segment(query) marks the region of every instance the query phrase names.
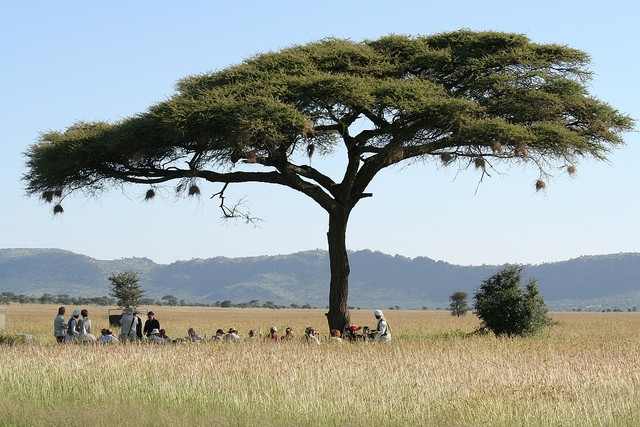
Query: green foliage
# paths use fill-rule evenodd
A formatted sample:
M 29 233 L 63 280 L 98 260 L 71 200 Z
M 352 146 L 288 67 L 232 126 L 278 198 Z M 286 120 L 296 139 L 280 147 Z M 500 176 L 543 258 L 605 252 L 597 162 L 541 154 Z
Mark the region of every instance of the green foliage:
M 112 289 L 110 295 L 116 298 L 116 302 L 119 307 L 134 307 L 138 306 L 145 293 L 138 283 L 140 281 L 137 273 L 129 271 L 119 273 L 114 273 L 107 278 L 111 283 Z
M 451 314 L 458 317 L 466 315 L 466 314 L 470 309 L 467 302 L 468 295 L 466 292 L 458 291 L 453 293 L 450 297 L 451 302 L 449 308 L 451 310 Z
M 518 336 L 531 335 L 539 332 L 550 325 L 551 320 L 547 315 L 546 305 L 539 293 L 535 280 L 530 278 L 524 290 L 521 286 L 521 278 L 522 266 L 513 265 L 506 268 L 484 281 L 475 294 L 475 312 L 483 322 L 483 327 L 491 331 L 496 335 Z
M 0 333 L 0 345 L 13 346 L 13 345 L 22 344 L 26 343 L 27 341 L 26 337 L 20 335 L 12 334 L 8 334 Z
M 552 159 L 571 166 L 580 157 L 604 158 L 610 148 L 623 142 L 619 134 L 632 128 L 634 120 L 588 95 L 586 83 L 590 77 L 587 53 L 559 45 L 539 45 L 520 34 L 462 31 L 414 37 L 394 35 L 358 42 L 331 38 L 260 55 L 220 71 L 189 76 L 179 81 L 173 97 L 149 107 L 148 111 L 117 122 L 77 122 L 64 131 L 46 131 L 26 153 L 28 170 L 24 177 L 28 193 L 42 195 L 46 202 L 58 202 L 69 192 L 84 190 L 93 194 L 117 182 L 154 183 L 203 179 L 214 182 L 271 182 L 289 186 L 317 198 L 315 187 L 333 185 L 327 176 L 310 168 L 291 168 L 296 154 L 307 155 L 310 143 L 317 154 L 332 154 L 336 143 L 343 141 L 352 153 L 356 172 L 362 165 L 360 192 L 380 169 L 406 159 L 449 154 L 463 166 L 475 158 L 528 161 L 540 168 Z M 274 174 L 248 175 L 218 172 L 217 166 L 234 166 L 239 162 L 259 164 L 278 173 Z M 352 136 L 349 126 L 364 117 L 373 125 Z M 296 177 L 304 176 L 311 186 L 302 185 Z

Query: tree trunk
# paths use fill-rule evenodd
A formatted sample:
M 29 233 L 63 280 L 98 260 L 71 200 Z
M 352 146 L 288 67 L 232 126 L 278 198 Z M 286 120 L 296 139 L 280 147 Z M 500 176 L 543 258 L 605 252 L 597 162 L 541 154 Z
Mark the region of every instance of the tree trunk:
M 346 244 L 346 231 L 349 213 L 341 211 L 339 212 L 330 213 L 329 218 L 328 244 L 330 264 L 330 277 L 329 310 L 327 317 L 329 329 L 336 329 L 342 332 L 350 325 L 350 312 L 348 306 L 348 281 L 350 270 Z

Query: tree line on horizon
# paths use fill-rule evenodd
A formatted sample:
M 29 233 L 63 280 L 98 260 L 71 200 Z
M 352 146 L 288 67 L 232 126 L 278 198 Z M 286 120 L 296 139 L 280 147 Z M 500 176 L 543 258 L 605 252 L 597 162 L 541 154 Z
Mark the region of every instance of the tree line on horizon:
M 45 304 L 80 305 L 116 306 L 117 302 L 116 298 L 109 296 L 88 297 L 82 296 L 73 297 L 68 294 L 64 294 L 54 295 L 49 293 L 28 295 L 24 294 L 19 294 L 9 291 L 0 292 L 0 305 L 19 304 Z M 276 304 L 274 301 L 267 301 L 262 303 L 256 299 L 246 302 L 233 302 L 229 300 L 220 301 L 210 304 L 200 303 L 187 301 L 178 298 L 172 295 L 166 295 L 159 299 L 149 298 L 141 298 L 136 305 L 145 306 L 149 305 L 158 306 L 190 306 L 230 308 L 268 308 L 275 309 L 296 308 L 307 309 L 318 308 L 307 303 L 303 304 L 299 304 L 293 303 L 288 306 Z

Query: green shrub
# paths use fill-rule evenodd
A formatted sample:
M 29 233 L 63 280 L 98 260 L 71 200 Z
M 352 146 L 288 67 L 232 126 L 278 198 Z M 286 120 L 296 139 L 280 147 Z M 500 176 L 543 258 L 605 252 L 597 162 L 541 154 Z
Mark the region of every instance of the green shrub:
M 9 346 L 26 343 L 27 339 L 24 336 L 12 334 L 0 334 L 0 345 L 7 345 Z
M 484 281 L 475 294 L 475 309 L 476 313 L 483 323 L 482 327 L 488 329 L 496 335 L 518 336 L 531 335 L 539 332 L 550 325 L 551 320 L 547 315 L 547 307 L 539 292 L 535 279 L 530 279 L 523 290 L 521 286 L 521 278 L 522 266 L 514 265 L 506 268 Z

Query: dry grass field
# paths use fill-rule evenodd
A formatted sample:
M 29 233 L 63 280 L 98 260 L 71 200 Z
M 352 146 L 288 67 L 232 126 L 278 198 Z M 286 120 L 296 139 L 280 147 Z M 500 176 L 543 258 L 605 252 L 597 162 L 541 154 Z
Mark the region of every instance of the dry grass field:
M 54 344 L 52 323 L 58 307 L 37 305 L 8 306 L 6 334 L 33 333 L 34 341 L 24 345 L 0 346 L 0 425 L 41 426 L 111 426 L 118 425 L 157 426 L 174 425 L 225 426 L 640 426 L 640 313 L 551 313 L 556 324 L 543 336 L 533 338 L 497 339 L 491 336 L 466 336 L 479 325 L 473 314 L 458 319 L 445 312 L 423 311 L 387 311 L 394 336 L 392 343 L 334 344 L 324 340 L 320 346 L 308 346 L 300 342 L 276 344 L 259 340 L 253 342 L 99 346 Z M 265 335 L 271 325 L 292 327 L 299 337 L 307 325 L 327 333 L 322 310 L 225 309 L 181 307 L 151 307 L 171 338 L 184 337 L 189 326 L 208 338 L 218 328 L 236 327 L 244 337 L 250 328 Z M 107 308 L 88 306 L 95 331 L 107 325 Z M 375 325 L 371 310 L 353 311 L 353 323 Z

